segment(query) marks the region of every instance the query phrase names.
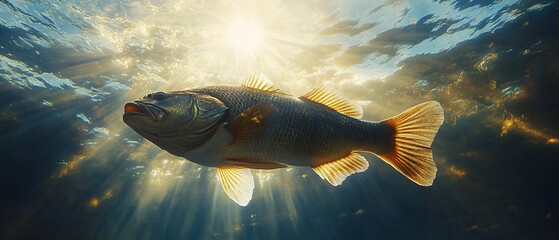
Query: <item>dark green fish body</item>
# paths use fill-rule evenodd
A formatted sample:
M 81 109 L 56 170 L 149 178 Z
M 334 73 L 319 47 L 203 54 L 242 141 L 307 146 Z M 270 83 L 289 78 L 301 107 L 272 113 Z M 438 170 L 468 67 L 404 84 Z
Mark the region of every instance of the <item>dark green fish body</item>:
M 188 90 L 191 92 L 207 94 L 221 100 L 230 111 L 229 116 L 223 121 L 230 122 L 251 107 L 259 105 L 268 105 L 274 107 L 274 111 L 268 115 L 261 131 L 250 141 L 237 144 L 232 144 L 226 148 L 218 151 L 224 151 L 224 157 L 229 159 L 250 160 L 251 168 L 270 168 L 265 164 L 259 166 L 257 162 L 274 162 L 282 165 L 305 166 L 313 167 L 342 158 L 348 155 L 353 151 L 364 151 L 387 152 L 392 148 L 393 130 L 384 123 L 367 122 L 344 115 L 317 103 L 282 93 L 269 92 L 245 87 L 219 86 L 215 86 Z
M 272 169 L 290 166 L 307 166 L 312 168 L 319 176 L 335 186 L 341 184 L 349 175 L 365 171 L 369 166 L 368 160 L 356 152 L 372 152 L 411 180 L 422 186 L 431 185 L 437 173 L 430 146 L 444 118 L 442 107 L 435 101 L 423 103 L 408 109 L 398 115 L 380 122 L 361 121 L 362 111 L 360 106 L 344 98 L 329 87 L 316 88 L 300 98 L 280 92 L 264 75 L 257 74 L 247 78 L 241 86 L 212 86 L 172 92 L 159 92 L 147 95 L 143 98 L 125 105 L 124 122 L 141 135 L 168 152 L 205 166 L 216 167 L 223 187 L 228 196 L 243 207 L 251 200 L 254 183 L 250 169 Z

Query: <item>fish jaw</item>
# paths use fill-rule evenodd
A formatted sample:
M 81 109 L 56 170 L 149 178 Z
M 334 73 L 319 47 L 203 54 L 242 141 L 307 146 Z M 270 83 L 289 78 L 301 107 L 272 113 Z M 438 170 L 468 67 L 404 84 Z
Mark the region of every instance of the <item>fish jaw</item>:
M 126 123 L 128 118 L 132 118 L 135 116 L 146 117 L 150 117 L 154 121 L 163 121 L 167 115 L 166 111 L 160 108 L 155 105 L 139 101 L 136 101 L 125 104 L 123 117 Z

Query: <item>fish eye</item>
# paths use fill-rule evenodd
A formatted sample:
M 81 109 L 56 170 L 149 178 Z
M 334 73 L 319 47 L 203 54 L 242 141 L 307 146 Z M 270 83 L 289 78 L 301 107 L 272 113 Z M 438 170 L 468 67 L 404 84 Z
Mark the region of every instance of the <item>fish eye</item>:
M 167 95 L 163 92 L 157 92 L 153 94 L 153 98 L 156 100 L 162 100 L 167 98 Z

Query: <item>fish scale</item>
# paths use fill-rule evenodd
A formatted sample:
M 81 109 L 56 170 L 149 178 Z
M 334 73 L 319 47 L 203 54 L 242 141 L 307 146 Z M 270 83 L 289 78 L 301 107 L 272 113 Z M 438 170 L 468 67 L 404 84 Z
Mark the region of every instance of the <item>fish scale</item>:
M 192 92 L 207 94 L 220 100 L 230 109 L 231 113 L 226 121 L 230 121 L 251 107 L 260 104 L 271 104 L 279 110 L 274 116 L 272 125 L 264 127 L 262 134 L 260 134 L 251 142 L 230 151 L 238 158 L 255 158 L 297 166 L 315 166 L 341 158 L 347 155 L 352 151 L 371 151 L 375 142 L 378 149 L 391 147 L 389 142 L 384 143 L 376 139 L 384 139 L 389 138 L 392 132 L 388 127 L 380 123 L 366 122 L 343 115 L 314 103 L 281 93 L 271 93 L 244 87 L 222 86 L 213 86 L 188 90 Z

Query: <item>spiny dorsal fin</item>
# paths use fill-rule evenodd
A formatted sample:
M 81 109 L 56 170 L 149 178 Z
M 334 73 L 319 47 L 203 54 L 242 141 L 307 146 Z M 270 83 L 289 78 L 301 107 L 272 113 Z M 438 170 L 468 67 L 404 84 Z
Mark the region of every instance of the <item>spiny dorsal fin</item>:
M 276 107 L 271 104 L 260 104 L 252 107 L 246 110 L 234 119 L 231 122 L 228 126 L 228 128 L 234 136 L 233 144 L 237 143 L 250 141 L 261 129 L 269 115 L 276 110 Z
M 327 86 L 322 87 L 314 89 L 303 96 L 301 98 L 309 100 L 323 105 L 334 110 L 335 111 L 345 115 L 351 117 L 358 119 L 362 117 L 363 113 L 362 107 L 356 103 L 351 102 L 339 94 L 337 92 L 333 87 Z
M 389 153 L 375 154 L 388 163 L 412 181 L 422 186 L 431 186 L 436 176 L 437 168 L 432 156 L 431 145 L 438 130 L 444 121 L 444 111 L 440 103 L 433 101 L 422 103 L 408 109 L 396 116 L 382 122 L 394 128 L 395 132 L 394 143 L 394 147 Z
M 254 180 L 252 175 L 250 169 L 242 168 L 218 168 L 218 175 L 223 188 L 227 195 L 234 201 L 241 206 L 246 206 L 250 201 L 252 197 L 252 193 L 254 188 Z
M 264 74 L 260 73 L 256 73 L 252 75 L 251 75 L 246 78 L 245 79 L 241 85 L 245 87 L 270 92 L 280 92 L 280 90 L 273 85 L 273 84 Z
M 352 153 L 347 156 L 341 159 L 331 162 L 323 164 L 312 169 L 323 179 L 325 179 L 334 186 L 338 186 L 349 176 L 355 173 L 363 172 L 368 169 L 369 164 L 367 160 L 362 156 L 356 153 Z

